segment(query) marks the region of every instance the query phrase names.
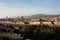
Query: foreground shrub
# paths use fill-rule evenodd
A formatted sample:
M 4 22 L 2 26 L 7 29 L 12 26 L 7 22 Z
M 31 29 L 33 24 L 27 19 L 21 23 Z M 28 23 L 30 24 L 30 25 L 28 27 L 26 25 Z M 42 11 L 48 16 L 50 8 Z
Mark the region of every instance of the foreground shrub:
M 28 38 L 34 40 L 56 40 L 60 39 L 60 27 L 50 27 L 47 25 L 32 25 L 28 26 L 28 24 L 25 28 L 25 30 L 24 34 L 25 32 L 24 39 Z

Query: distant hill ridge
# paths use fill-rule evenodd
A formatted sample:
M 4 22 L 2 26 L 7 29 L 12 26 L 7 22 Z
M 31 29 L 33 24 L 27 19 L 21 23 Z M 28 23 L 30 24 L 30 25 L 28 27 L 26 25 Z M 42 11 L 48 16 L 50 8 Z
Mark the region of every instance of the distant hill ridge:
M 37 14 L 29 16 L 28 15 L 29 18 L 36 17 L 60 17 L 60 14 Z
M 36 15 L 24 16 L 24 18 L 29 18 L 40 17 L 60 17 L 60 14 L 34 14 Z M 20 19 L 20 17 L 10 17 L 13 19 L 17 18 Z

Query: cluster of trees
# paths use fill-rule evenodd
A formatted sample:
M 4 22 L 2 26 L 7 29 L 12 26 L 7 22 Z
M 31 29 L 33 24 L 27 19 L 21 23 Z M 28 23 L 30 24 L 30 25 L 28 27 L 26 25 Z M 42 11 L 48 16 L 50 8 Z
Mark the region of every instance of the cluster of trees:
M 60 27 L 50 27 L 47 25 L 26 25 L 23 37 L 25 38 L 23 39 L 27 39 L 38 40 L 60 40 Z
M 32 39 L 32 40 L 60 40 L 60 27 L 51 27 L 47 25 L 25 25 L 22 27 L 22 26 L 19 26 L 19 29 L 14 29 L 15 26 L 10 24 L 9 25 L 2 25 L 2 24 L 0 24 L 0 32 L 8 32 L 11 33 L 11 30 L 12 30 L 12 33 L 21 34 L 21 36 L 23 36 L 23 40 L 26 40 L 26 39 Z M 25 31 L 21 31 L 21 29 Z M 22 29 L 23 27 L 24 29 Z M 2 31 L 1 31 L 2 28 Z M 5 38 L 5 37 L 2 37 Z M 13 30 L 12 29 L 13 29 Z
M 20 34 L 24 29 L 25 28 L 21 25 L 20 27 L 20 25 L 16 25 L 8 24 L 0 24 L 0 33 L 5 33 L 3 32 L 8 33 L 13 33 Z M 16 27 L 16 28 L 15 29 L 15 27 Z M 18 29 L 17 30 L 17 28 L 18 28 Z
M 22 32 L 24 28 L 22 27 L 25 25 L 21 26 L 23 25 L 18 25 L 6 24 L 0 24 L 0 33 L 10 33 L 12 36 L 13 33 L 18 34 L 22 34 Z M 0 40 L 11 40 L 9 38 L 4 36 L 5 37 L 0 37 Z M 15 29 L 15 27 L 16 27 L 16 28 Z M 18 28 L 18 29 L 17 30 L 17 28 Z M 18 35 L 17 34 L 17 36 L 18 36 Z
M 5 36 L 1 37 L 0 35 L 0 40 L 11 40 L 7 37 L 3 37 Z

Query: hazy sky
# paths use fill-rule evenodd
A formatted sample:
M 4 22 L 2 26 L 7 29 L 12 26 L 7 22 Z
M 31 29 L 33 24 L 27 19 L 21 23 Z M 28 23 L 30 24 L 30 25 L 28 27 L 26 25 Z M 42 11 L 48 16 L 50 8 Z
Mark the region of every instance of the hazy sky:
M 11 17 L 16 16 L 23 16 L 21 15 L 25 16 L 27 15 L 40 14 L 38 13 L 43 14 L 60 14 L 60 0 L 0 0 L 0 18 L 3 17 L 7 16 Z

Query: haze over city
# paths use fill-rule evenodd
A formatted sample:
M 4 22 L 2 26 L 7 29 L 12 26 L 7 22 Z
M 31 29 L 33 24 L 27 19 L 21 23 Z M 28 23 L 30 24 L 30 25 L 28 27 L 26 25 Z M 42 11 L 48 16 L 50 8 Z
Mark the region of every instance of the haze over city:
M 60 14 L 60 0 L 0 0 L 0 18 L 4 18 L 6 16 L 10 17 L 19 16 L 25 16 L 37 14 Z

